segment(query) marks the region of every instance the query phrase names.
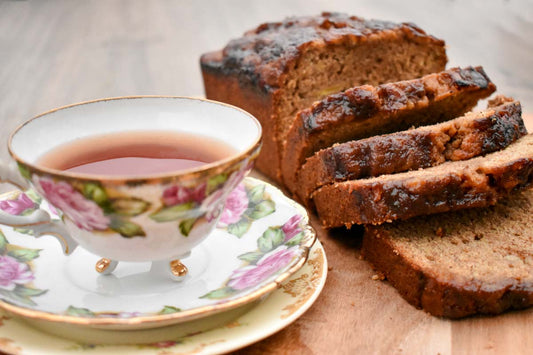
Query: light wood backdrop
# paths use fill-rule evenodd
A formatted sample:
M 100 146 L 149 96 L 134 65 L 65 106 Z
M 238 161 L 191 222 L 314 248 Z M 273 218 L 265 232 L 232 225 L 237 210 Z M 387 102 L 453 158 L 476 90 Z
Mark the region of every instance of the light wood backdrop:
M 204 94 L 198 60 L 201 53 L 221 48 L 228 41 L 262 22 L 279 20 L 290 15 L 315 14 L 324 10 L 345 12 L 364 17 L 416 23 L 430 33 L 447 41 L 450 65 L 482 65 L 498 87 L 499 92 L 521 99 L 525 112 L 533 112 L 533 1 L 523 0 L 464 1 L 328 0 L 148 0 L 22 0 L 14 1 L 0 0 L 0 159 L 7 159 L 6 141 L 10 131 L 27 119 L 52 108 L 76 102 L 105 97 L 150 94 L 198 96 Z M 401 354 L 513 354 L 533 352 L 533 311 L 514 312 L 495 318 L 482 317 L 452 322 L 431 317 L 405 303 L 389 284 L 371 280 L 372 270 L 359 257 L 358 236 L 347 233 L 328 235 L 314 223 L 325 246 L 331 268 L 325 290 L 314 306 L 294 324 L 264 341 L 242 350 L 243 354 L 277 353 L 314 354 L 396 353 Z

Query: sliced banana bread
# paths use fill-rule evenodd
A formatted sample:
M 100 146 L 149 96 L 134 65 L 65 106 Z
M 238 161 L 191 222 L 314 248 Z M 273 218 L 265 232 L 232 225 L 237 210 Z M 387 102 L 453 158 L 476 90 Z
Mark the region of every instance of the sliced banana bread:
M 499 199 L 511 191 L 529 185 L 533 179 L 533 135 L 529 134 L 521 138 L 503 150 L 464 161 L 447 162 L 437 166 L 419 170 L 381 176 L 373 178 L 346 181 L 323 186 L 312 194 L 319 217 L 325 227 L 351 226 L 355 224 L 379 224 L 399 219 L 406 219 L 416 216 L 474 207 L 482 207 L 495 204 Z
M 502 149 L 527 133 L 521 114 L 521 107 L 519 102 L 499 96 L 489 102 L 488 109 L 481 112 L 471 112 L 461 117 L 435 125 L 419 127 L 419 128 L 335 145 L 318 152 L 306 160 L 299 173 L 295 191 L 298 196 L 308 207 L 312 206 L 310 195 L 319 187 L 336 182 L 371 177 L 436 166 L 447 161 L 465 160 Z
M 525 308 L 533 305 L 533 234 L 531 228 L 533 224 L 533 190 L 529 189 L 521 193 L 513 194 L 494 206 L 420 217 L 379 226 L 367 226 L 362 245 L 362 254 L 398 291 L 409 303 L 436 316 L 458 318 L 478 313 L 497 314 L 509 309 Z
M 306 158 L 312 156 L 316 151 L 334 144 L 381 134 L 405 130 L 413 126 L 432 124 L 452 119 L 461 115 L 473 108 L 481 98 L 487 97 L 497 89 L 481 68 L 468 67 L 451 69 L 438 73 L 428 75 L 418 79 L 386 84 L 375 87 L 366 85 L 349 89 L 344 92 L 331 95 L 309 108 L 299 112 L 287 136 L 284 158 L 281 165 L 284 184 L 291 192 L 295 192 L 298 186 L 298 173 Z
M 205 54 L 201 58 L 201 66 L 207 98 L 229 103 L 243 108 L 258 118 L 264 129 L 264 144 L 257 162 L 257 168 L 280 183 L 280 159 L 286 136 L 297 112 L 329 94 L 362 84 L 376 85 L 387 82 L 416 78 L 426 74 L 444 70 L 447 60 L 444 41 L 435 38 L 412 24 L 363 19 L 338 13 L 323 13 L 317 16 L 291 17 L 281 22 L 267 23 L 245 33 L 243 37 L 233 40 L 222 50 Z

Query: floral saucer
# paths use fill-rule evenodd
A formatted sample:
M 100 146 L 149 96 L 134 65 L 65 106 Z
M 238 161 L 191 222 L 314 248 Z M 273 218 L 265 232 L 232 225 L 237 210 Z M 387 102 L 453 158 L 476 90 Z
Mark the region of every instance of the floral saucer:
M 327 272 L 327 263 L 322 245 L 317 241 L 310 252 L 308 261 L 302 268 L 286 280 L 266 298 L 248 312 L 228 323 L 203 332 L 190 332 L 185 335 L 175 335 L 175 325 L 161 328 L 121 332 L 98 330 L 102 334 L 108 334 L 111 338 L 107 345 L 94 345 L 87 341 L 75 341 L 47 334 L 29 326 L 19 319 L 3 316 L 0 309 L 0 351 L 8 354 L 63 355 L 71 355 L 83 353 L 97 355 L 112 354 L 119 355 L 134 354 L 138 355 L 187 354 L 203 354 L 226 353 L 249 345 L 277 332 L 299 318 L 316 300 L 325 284 Z M 116 345 L 124 337 L 124 333 L 135 333 L 136 339 L 146 339 L 145 333 L 157 331 L 157 335 L 152 342 L 126 345 Z M 69 334 L 60 334 L 68 338 Z M 71 330 L 66 327 L 65 333 Z
M 183 261 L 191 270 L 182 283 L 169 280 L 164 274 L 150 268 L 150 263 L 121 263 L 112 275 L 98 275 L 93 267 L 99 257 L 80 248 L 69 256 L 64 256 L 55 239 L 49 236 L 34 238 L 28 230 L 3 226 L 0 235 L 0 309 L 21 317 L 50 330 L 59 324 L 82 328 L 132 330 L 154 328 L 191 321 L 231 310 L 238 316 L 247 310 L 244 306 L 252 304 L 271 292 L 304 265 L 316 236 L 309 224 L 306 211 L 274 187 L 257 179 L 248 178 L 231 193 L 215 231 Z M 0 197 L 0 209 L 13 214 L 29 214 L 39 206 L 53 212 L 51 208 L 31 191 L 25 193 L 13 192 Z M 219 322 L 228 321 L 222 317 Z

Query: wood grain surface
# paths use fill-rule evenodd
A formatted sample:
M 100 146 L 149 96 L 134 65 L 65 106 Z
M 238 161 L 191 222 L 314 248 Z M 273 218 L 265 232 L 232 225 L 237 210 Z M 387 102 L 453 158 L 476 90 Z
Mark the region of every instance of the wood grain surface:
M 262 22 L 279 20 L 289 15 L 314 14 L 324 10 L 346 12 L 364 17 L 416 23 L 430 33 L 446 40 L 450 65 L 482 65 L 498 87 L 498 92 L 521 99 L 525 113 L 533 113 L 533 2 L 526 0 L 465 1 L 323 0 L 149 0 L 42 0 L 14 1 L 0 0 L 0 146 L 5 147 L 9 133 L 27 119 L 52 108 L 76 102 L 105 97 L 150 94 L 195 96 L 204 94 L 198 60 L 202 53 L 221 48 L 228 41 Z M 372 280 L 373 270 L 359 257 L 360 232 L 338 230 L 327 234 L 314 219 L 314 224 L 327 253 L 330 269 L 325 289 L 313 307 L 292 325 L 272 336 L 237 353 L 244 354 L 525 354 L 533 352 L 533 310 L 513 312 L 497 317 L 478 317 L 457 321 L 437 319 L 408 305 L 387 282 Z M 0 159 L 7 159 L 7 149 L 1 148 Z M 528 115 L 528 126 L 533 132 L 533 117 Z

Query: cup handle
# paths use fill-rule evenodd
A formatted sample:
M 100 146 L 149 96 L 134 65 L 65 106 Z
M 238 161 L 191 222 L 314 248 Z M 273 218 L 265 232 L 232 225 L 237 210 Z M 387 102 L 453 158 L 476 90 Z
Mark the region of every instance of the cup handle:
M 23 227 L 32 230 L 35 236 L 39 237 L 43 235 L 52 235 L 60 242 L 63 252 L 67 255 L 71 254 L 77 247 L 78 245 L 72 238 L 64 226 L 60 223 L 51 219 L 50 215 L 46 211 L 39 209 L 26 216 L 20 216 L 7 213 L 0 209 L 0 224 L 16 227 Z M 29 183 L 19 174 L 18 169 L 15 163 L 6 163 L 0 161 L 0 182 L 10 183 L 16 186 L 23 191 L 29 187 Z

